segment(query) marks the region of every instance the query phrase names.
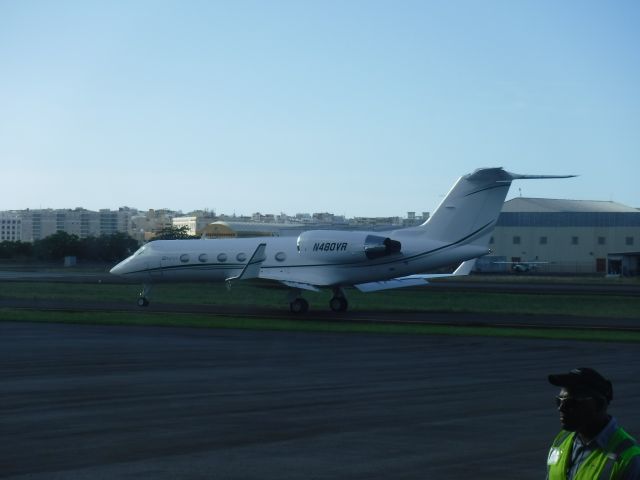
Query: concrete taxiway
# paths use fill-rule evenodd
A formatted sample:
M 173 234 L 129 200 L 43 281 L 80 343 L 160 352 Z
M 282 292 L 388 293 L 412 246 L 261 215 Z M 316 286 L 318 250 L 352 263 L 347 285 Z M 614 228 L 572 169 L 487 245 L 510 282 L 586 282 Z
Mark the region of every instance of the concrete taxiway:
M 178 478 L 273 479 L 396 478 L 505 478 L 538 479 L 544 476 L 547 446 L 559 427 L 553 400 L 557 390 L 546 382 L 546 374 L 591 365 L 610 377 L 615 387 L 611 411 L 628 431 L 640 436 L 639 388 L 640 362 L 637 344 L 451 337 L 233 331 L 174 328 L 83 326 L 0 322 L 0 436 L 0 477 L 15 479 Z

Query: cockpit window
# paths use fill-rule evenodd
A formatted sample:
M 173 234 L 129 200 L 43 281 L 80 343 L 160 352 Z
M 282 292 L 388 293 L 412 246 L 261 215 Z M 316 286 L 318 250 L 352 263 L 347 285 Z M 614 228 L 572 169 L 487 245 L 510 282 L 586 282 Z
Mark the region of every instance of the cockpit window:
M 139 256 L 146 252 L 147 249 L 146 246 L 144 246 L 139 249 L 138 250 L 135 254 L 135 256 Z

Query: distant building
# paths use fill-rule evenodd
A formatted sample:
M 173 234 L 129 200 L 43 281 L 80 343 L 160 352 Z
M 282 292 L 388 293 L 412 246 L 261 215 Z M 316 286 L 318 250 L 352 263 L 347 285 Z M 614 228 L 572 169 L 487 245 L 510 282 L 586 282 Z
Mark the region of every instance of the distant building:
M 187 227 L 187 233 L 192 236 L 197 236 L 201 235 L 206 226 L 216 220 L 214 216 L 180 216 L 172 218 L 172 225 L 178 228 Z
M 352 222 L 335 224 L 327 223 L 275 223 L 224 221 L 219 220 L 208 225 L 202 233 L 207 238 L 244 237 L 269 236 L 288 237 L 300 235 L 302 232 L 312 230 L 338 230 L 349 231 L 368 230 L 381 232 L 401 228 L 403 226 L 383 222 L 359 223 Z
M 626 252 L 637 252 L 640 248 L 640 210 L 616 202 L 527 198 L 518 197 L 505 202 L 489 245 L 493 252 L 488 256 L 478 259 L 476 270 L 489 271 L 507 270 L 510 263 L 541 262 L 531 264 L 539 273 L 565 273 L 569 274 L 608 273 L 607 258 L 610 253 L 622 255 Z M 637 257 L 631 257 L 637 259 L 626 264 L 626 274 L 638 274 Z
M 130 234 L 131 218 L 136 211 L 125 207 L 117 211 L 103 210 L 98 212 L 86 210 L 81 208 L 73 209 L 53 209 L 23 210 L 1 213 L 5 223 L 0 223 L 0 227 L 4 227 L 4 235 L 26 242 L 32 242 L 43 239 L 60 231 L 80 237 L 107 235 L 119 232 Z M 20 235 L 17 234 L 18 226 L 20 227 Z M 14 225 L 16 234 L 14 236 Z
M 418 226 L 422 224 L 428 220 L 429 216 L 429 212 L 422 212 L 422 216 L 417 216 L 415 211 L 408 211 L 407 214 L 407 218 L 402 221 L 403 226 L 406 227 Z
M 131 236 L 142 243 L 148 241 L 155 236 L 157 232 L 172 226 L 172 219 L 177 216 L 183 214 L 166 209 L 151 209 L 146 212 L 140 212 L 131 219 L 132 226 L 131 231 Z
M 296 227 L 289 224 L 263 223 L 257 222 L 231 222 L 218 220 L 207 225 L 201 234 L 206 238 L 225 238 L 246 237 L 269 236 L 287 236 L 285 232 L 292 228 L 296 228 L 298 232 L 300 227 Z
M 349 222 L 351 226 L 366 227 L 382 227 L 386 229 L 390 229 L 399 228 L 403 226 L 402 219 L 399 217 L 355 217 Z
M 22 220 L 19 214 L 14 212 L 0 212 L 0 241 L 22 241 Z

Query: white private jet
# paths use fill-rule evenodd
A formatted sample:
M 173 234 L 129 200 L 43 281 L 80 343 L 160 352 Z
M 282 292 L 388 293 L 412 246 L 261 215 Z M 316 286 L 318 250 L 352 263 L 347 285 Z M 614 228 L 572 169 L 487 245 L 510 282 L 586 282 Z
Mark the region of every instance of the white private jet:
M 378 232 L 319 230 L 305 231 L 297 237 L 262 237 L 237 239 L 163 240 L 149 242 L 129 257 L 111 269 L 110 273 L 143 282 L 144 286 L 137 305 L 147 306 L 151 284 L 158 282 L 200 281 L 222 281 L 231 282 L 257 278 L 279 282 L 290 288 L 289 299 L 291 312 L 307 312 L 309 304 L 301 295 L 303 290 L 317 291 L 324 286 L 333 290 L 330 308 L 334 311 L 346 311 L 348 304 L 343 287 L 352 286 L 364 292 L 427 284 L 429 278 L 443 276 L 422 273 L 459 262 L 463 262 L 452 275 L 464 275 L 469 273 L 475 259 L 490 252 L 488 243 L 512 181 L 518 179 L 568 178 L 575 176 L 527 175 L 512 174 L 501 168 L 484 168 L 460 177 L 431 217 L 422 225 L 384 233 Z

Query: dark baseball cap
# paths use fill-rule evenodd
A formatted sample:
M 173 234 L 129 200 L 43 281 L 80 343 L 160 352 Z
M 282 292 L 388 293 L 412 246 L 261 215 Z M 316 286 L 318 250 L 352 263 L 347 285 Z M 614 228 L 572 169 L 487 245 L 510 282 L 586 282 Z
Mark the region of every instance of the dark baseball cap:
M 572 370 L 566 374 L 555 374 L 549 375 L 548 379 L 551 384 L 556 386 L 591 392 L 598 394 L 611 402 L 613 398 L 613 391 L 611 382 L 605 378 L 592 368 L 581 367 Z

